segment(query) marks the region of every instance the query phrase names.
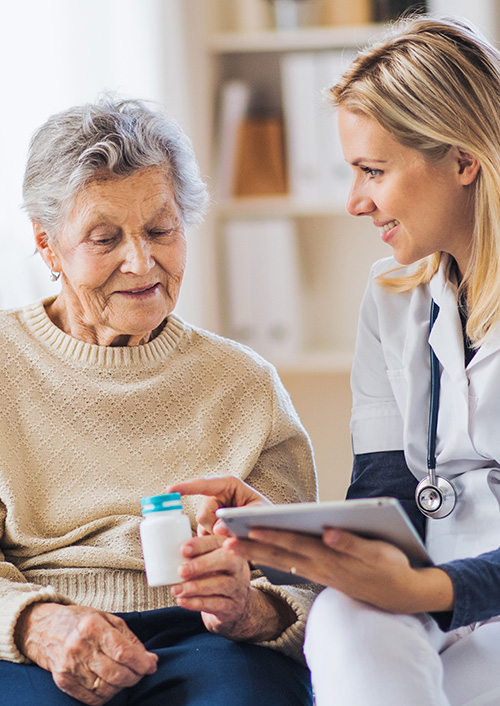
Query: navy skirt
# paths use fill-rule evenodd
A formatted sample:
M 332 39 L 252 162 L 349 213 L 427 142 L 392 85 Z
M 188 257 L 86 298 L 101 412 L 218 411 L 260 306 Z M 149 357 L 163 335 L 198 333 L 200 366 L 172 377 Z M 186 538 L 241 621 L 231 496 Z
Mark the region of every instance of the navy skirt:
M 313 702 L 310 676 L 307 668 L 275 650 L 244 642 L 234 642 L 213 634 L 206 630 L 199 614 L 177 607 L 144 612 L 119 614 L 147 648 L 159 656 L 158 668 L 155 674 L 146 676 L 135 686 L 123 690 L 107 702 L 110 706 L 312 706 Z M 35 665 L 26 665 L 0 661 L 0 706 L 74 706 L 80 702 L 60 691 L 49 672 Z

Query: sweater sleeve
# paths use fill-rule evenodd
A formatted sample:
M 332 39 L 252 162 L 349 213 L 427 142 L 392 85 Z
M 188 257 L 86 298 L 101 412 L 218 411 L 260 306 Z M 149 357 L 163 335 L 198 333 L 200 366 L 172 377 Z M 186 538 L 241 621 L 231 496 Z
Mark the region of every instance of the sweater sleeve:
M 353 469 L 350 486 L 347 491 L 347 498 L 351 499 L 356 498 L 379 497 L 383 496 L 397 498 L 400 502 L 421 538 L 425 540 L 426 517 L 418 510 L 415 501 L 415 490 L 418 482 L 407 466 L 403 450 L 358 454 L 354 456 Z
M 500 585 L 500 549 L 495 550 L 472 558 L 457 560 L 439 565 L 438 567 L 446 572 L 452 581 L 454 590 L 454 608 L 452 612 L 446 613 L 435 613 L 433 616 L 443 631 L 448 631 L 477 622 L 487 620 L 500 614 L 500 593 L 498 589 Z
M 51 586 L 39 586 L 35 584 L 28 583 L 22 573 L 11 563 L 6 560 L 4 553 L 0 551 L 0 659 L 13 662 L 29 662 L 20 652 L 15 644 L 14 635 L 15 625 L 22 611 L 32 603 L 49 601 L 68 604 L 72 602 L 60 595 Z M 0 501 L 0 541 L 4 534 L 5 506 Z
M 317 485 L 313 454 L 309 438 L 299 419 L 290 399 L 275 370 L 270 369 L 270 382 L 273 387 L 272 420 L 267 440 L 256 464 L 245 480 L 275 503 L 283 503 L 313 501 L 317 501 Z M 303 584 L 299 586 L 274 585 L 261 576 L 252 580 L 253 585 L 263 591 L 275 593 L 293 609 L 297 617 L 296 621 L 275 640 L 261 643 L 265 646 L 276 649 L 298 660 L 303 660 L 302 648 L 308 611 L 315 597 L 323 587 L 312 584 Z

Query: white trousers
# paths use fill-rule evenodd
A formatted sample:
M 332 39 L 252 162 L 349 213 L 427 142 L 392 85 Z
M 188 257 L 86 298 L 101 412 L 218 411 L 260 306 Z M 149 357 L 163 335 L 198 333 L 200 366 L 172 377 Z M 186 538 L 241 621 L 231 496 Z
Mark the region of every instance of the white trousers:
M 327 588 L 318 596 L 311 609 L 306 628 L 305 655 L 311 671 L 317 706 L 500 706 L 500 618 L 447 633 L 442 633 L 429 615 L 410 616 L 392 615 L 347 597 L 333 589 Z

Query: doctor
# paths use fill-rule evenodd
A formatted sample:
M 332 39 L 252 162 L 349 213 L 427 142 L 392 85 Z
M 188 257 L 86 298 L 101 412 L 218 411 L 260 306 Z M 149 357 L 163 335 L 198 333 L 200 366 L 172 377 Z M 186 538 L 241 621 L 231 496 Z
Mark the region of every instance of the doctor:
M 328 587 L 317 597 L 308 620 L 305 649 L 319 706 L 498 706 L 500 698 L 500 55 L 488 42 L 461 23 L 420 16 L 401 21 L 383 41 L 360 54 L 329 93 L 338 110 L 339 129 L 345 156 L 354 171 L 348 208 L 351 215 L 369 217 L 394 255 L 373 266 L 362 307 L 352 376 L 353 404 L 351 427 L 355 464 L 347 497 L 398 496 L 426 542 L 435 567 L 412 569 L 402 553 L 390 545 L 331 529 L 319 540 L 287 533 L 256 531 L 250 541 L 225 540 L 228 548 L 252 561 L 296 572 Z M 231 492 L 213 487 L 202 523 L 210 530 L 214 504 L 242 504 L 259 500 L 252 491 L 236 481 L 226 481 L 234 486 Z

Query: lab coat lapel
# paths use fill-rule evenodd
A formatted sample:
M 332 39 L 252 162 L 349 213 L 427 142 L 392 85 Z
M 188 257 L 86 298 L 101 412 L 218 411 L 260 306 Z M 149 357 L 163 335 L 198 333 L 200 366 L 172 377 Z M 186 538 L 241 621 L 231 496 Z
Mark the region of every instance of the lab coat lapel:
M 472 359 L 468 366 L 468 370 L 476 365 L 491 355 L 497 353 L 500 349 L 500 325 L 497 324 L 494 329 L 490 333 L 486 342 L 481 346 Z
M 447 273 L 449 266 L 449 261 L 443 258 L 440 268 L 429 284 L 430 295 L 438 305 L 440 310 L 429 337 L 429 342 L 443 368 L 445 369 L 452 380 L 457 382 L 465 376 L 464 362 L 464 352 L 462 328 L 457 305 L 457 286 L 448 280 Z

